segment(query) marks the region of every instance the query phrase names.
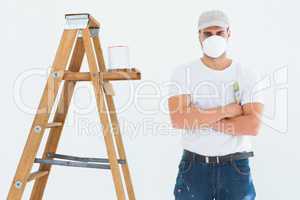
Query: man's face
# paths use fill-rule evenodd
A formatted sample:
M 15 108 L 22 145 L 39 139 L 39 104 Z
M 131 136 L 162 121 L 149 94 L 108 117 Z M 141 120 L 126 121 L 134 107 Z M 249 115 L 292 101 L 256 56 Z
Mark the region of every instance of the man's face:
M 216 26 L 211 26 L 199 31 L 199 39 L 202 47 L 202 45 L 203 41 L 207 38 L 211 36 L 216 35 L 223 37 L 227 40 L 230 36 L 230 32 L 229 28 L 227 28 Z

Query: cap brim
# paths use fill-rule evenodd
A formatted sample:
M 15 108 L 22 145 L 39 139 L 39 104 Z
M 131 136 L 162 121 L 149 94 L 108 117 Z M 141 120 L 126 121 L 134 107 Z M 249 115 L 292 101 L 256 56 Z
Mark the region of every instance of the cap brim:
M 222 21 L 214 20 L 216 21 L 207 22 L 209 23 L 204 23 L 200 25 L 198 25 L 198 31 L 199 31 L 208 27 L 215 26 L 223 27 L 224 28 L 228 28 L 229 26 L 228 24 Z

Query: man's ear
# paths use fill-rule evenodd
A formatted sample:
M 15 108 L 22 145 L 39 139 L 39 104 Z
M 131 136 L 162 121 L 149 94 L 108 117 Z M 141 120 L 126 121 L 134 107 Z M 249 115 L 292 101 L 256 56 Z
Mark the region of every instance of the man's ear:
M 201 29 L 198 33 L 198 40 L 202 48 L 203 48 L 203 46 L 201 40 Z
M 228 34 L 228 38 L 232 37 L 231 36 L 231 31 L 228 27 L 227 30 Z

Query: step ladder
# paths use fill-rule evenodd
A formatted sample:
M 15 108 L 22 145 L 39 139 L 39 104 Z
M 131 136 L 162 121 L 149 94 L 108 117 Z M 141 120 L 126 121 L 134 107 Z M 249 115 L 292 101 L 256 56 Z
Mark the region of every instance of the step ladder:
M 26 184 L 30 181 L 35 181 L 30 198 L 32 200 L 40 200 L 42 198 L 52 166 L 53 165 L 102 169 L 107 169 L 111 171 L 116 194 L 118 200 L 135 200 L 135 196 L 134 191 L 124 147 L 115 106 L 113 99 L 114 92 L 110 81 L 123 80 L 141 80 L 141 73 L 135 68 L 106 69 L 100 42 L 99 33 L 100 23 L 96 20 L 91 15 L 84 13 L 78 14 L 66 14 L 66 23 L 54 61 L 31 128 L 20 160 L 13 180 L 7 198 L 9 200 L 18 200 L 22 198 Z M 77 81 L 91 81 L 94 91 L 96 99 L 98 113 L 101 124 L 108 158 L 88 158 L 64 155 L 56 153 L 58 145 L 74 89 Z M 46 129 L 50 129 L 42 158 L 35 158 L 43 136 Z M 90 72 L 80 72 L 80 69 L 84 55 L 86 55 Z M 52 110 L 57 96 L 60 96 L 52 122 L 48 122 Z M 31 172 L 34 163 L 40 164 L 37 172 Z M 122 182 L 125 181 L 127 196 Z M 58 89 L 62 86 L 62 90 Z M 123 174 L 123 181 L 121 174 Z

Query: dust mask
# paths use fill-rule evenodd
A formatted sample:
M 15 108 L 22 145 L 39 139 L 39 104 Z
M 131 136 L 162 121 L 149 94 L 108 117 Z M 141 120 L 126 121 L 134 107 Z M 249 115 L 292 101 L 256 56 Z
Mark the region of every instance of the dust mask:
M 217 58 L 221 56 L 225 51 L 226 53 L 227 47 L 227 40 L 223 37 L 217 35 L 213 35 L 204 40 L 202 44 L 203 46 L 203 50 L 204 54 L 208 56 L 209 57 L 213 58 Z

